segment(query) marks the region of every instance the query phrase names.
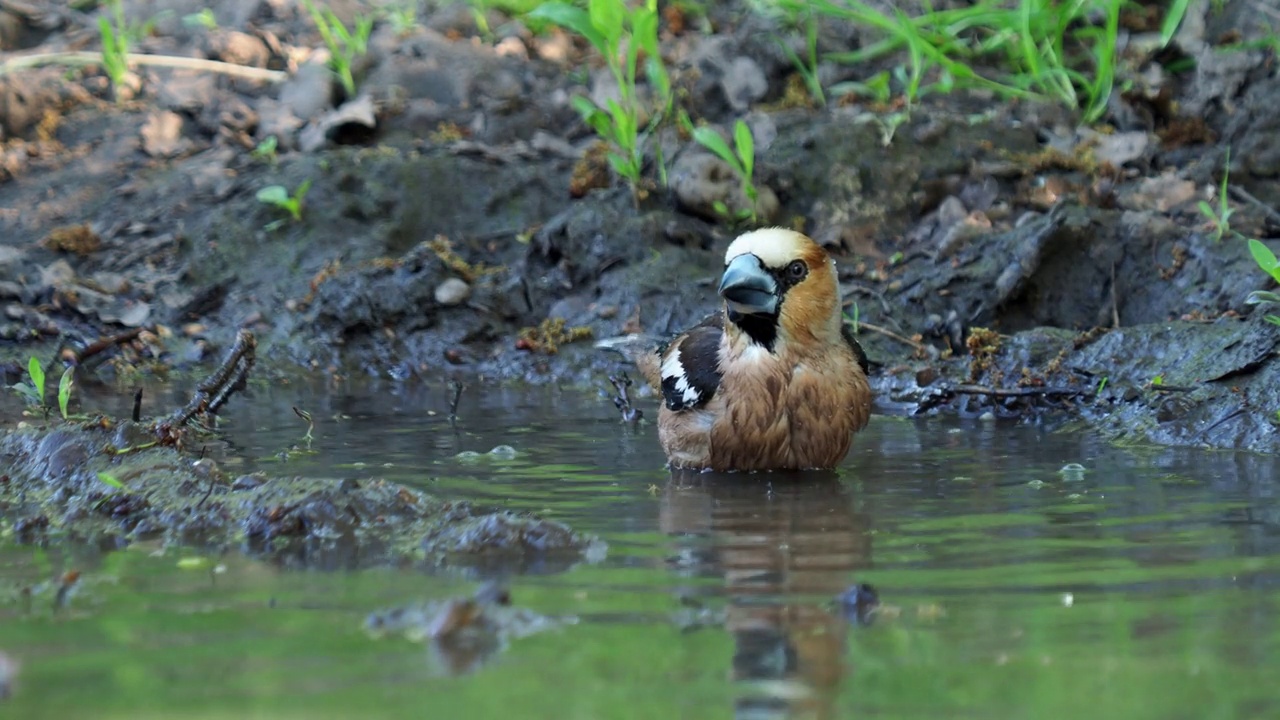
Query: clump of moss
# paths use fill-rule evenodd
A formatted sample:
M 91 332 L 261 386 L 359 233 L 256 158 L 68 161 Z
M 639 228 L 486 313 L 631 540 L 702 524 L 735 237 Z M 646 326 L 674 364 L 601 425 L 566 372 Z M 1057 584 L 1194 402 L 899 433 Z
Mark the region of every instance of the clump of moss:
M 566 327 L 564 319 L 560 318 L 546 319 L 537 327 L 528 327 L 521 330 L 516 345 L 518 349 L 549 354 L 557 354 L 560 345 L 592 338 L 592 329 L 586 326 Z
M 470 263 L 463 258 L 453 249 L 451 241 L 443 235 L 439 235 L 426 243 L 426 247 L 430 250 L 451 270 L 468 283 L 473 283 L 481 277 L 502 271 L 501 267 L 488 266 L 482 263 Z
M 605 142 L 601 141 L 591 145 L 575 164 L 573 168 L 569 186 L 570 197 L 579 198 L 585 196 L 591 189 L 600 189 L 609 187 L 611 180 L 611 172 L 608 162 L 609 147 Z
M 980 327 L 972 328 L 966 341 L 966 347 L 971 358 L 970 365 L 970 382 L 976 382 L 981 375 L 991 369 L 995 355 L 999 350 L 1001 342 L 1000 335 L 992 330 Z
M 440 144 L 447 144 L 464 139 L 470 135 L 469 131 L 453 122 L 445 121 L 438 124 L 435 130 L 431 131 L 428 136 L 433 143 Z
M 80 224 L 54 228 L 39 243 L 45 247 L 56 252 L 67 252 L 83 257 L 91 254 L 101 248 L 101 238 L 87 224 Z

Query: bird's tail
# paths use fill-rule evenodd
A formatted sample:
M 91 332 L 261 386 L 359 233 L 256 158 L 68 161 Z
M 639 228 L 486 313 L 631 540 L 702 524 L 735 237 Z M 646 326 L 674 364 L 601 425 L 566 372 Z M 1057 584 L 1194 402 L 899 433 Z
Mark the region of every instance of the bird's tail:
M 595 348 L 616 352 L 635 365 L 645 381 L 656 389 L 661 388 L 660 369 L 660 349 L 663 339 L 643 333 L 631 334 L 598 340 L 595 344 Z

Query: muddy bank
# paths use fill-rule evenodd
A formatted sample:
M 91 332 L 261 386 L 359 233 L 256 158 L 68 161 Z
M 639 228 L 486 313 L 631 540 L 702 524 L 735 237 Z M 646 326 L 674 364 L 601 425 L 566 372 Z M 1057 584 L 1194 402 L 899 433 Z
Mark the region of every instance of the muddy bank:
M 136 67 L 136 92 L 119 99 L 99 68 L 32 67 L 2 75 L 0 175 L 0 332 L 12 384 L 30 354 L 51 359 L 57 347 L 103 379 L 200 367 L 249 328 L 268 366 L 436 383 L 455 377 L 603 385 L 617 359 L 592 350 L 589 339 L 635 331 L 674 332 L 712 309 L 720 252 L 745 225 L 726 222 L 709 208 L 738 192 L 730 174 L 677 128 L 664 129 L 650 145 L 641 199 L 609 177 L 592 133 L 569 104 L 574 94 L 608 97 L 608 76 L 582 40 L 490 11 L 487 32 L 464 5 L 436 8 L 406 29 L 380 18 L 356 69 L 359 93 L 348 98 L 324 67 L 319 34 L 295 2 L 239 2 L 216 8 L 214 28 L 181 22 L 202 4 L 125 2 L 130 18 L 156 21 L 135 51 L 202 58 L 281 75 L 257 78 L 149 65 Z M 1271 240 L 1279 229 L 1280 167 L 1271 148 L 1280 94 L 1274 53 L 1243 1 L 1195 6 L 1169 47 L 1155 51 L 1139 28 L 1126 35 L 1120 82 L 1102 124 L 1085 128 L 1064 108 L 961 92 L 924 96 L 912 110 L 855 96 L 820 108 L 797 89 L 795 69 L 772 37 L 803 44 L 803 33 L 732 3 L 711 10 L 700 33 L 664 17 L 661 39 L 680 103 L 696 121 L 726 127 L 743 118 L 755 136 L 757 183 L 778 201 L 760 221 L 802 227 L 837 255 L 850 316 L 875 363 L 880 410 L 1077 418 L 1118 439 L 1274 451 L 1276 329 L 1245 298 L 1271 283 L 1249 257 L 1241 235 Z M 31 2 L 41 13 L 5 8 L 10 49 L 27 53 L 96 48 L 96 14 Z M 1216 198 L 1229 147 L 1230 232 L 1218 238 L 1197 203 Z M 309 182 L 298 221 L 256 198 L 270 184 L 292 191 Z M 855 49 L 872 39 L 859 29 L 833 24 L 820 34 L 825 53 Z M 864 79 L 888 66 L 822 64 L 829 80 Z M 81 354 L 104 337 L 124 338 L 85 361 Z M 658 146 L 671 177 L 669 189 L 656 184 Z M 349 23 L 367 6 L 343 2 L 334 8 Z
M 204 451 L 218 440 L 215 415 L 234 394 L 244 390 L 254 364 L 253 336 L 243 331 L 219 368 L 199 385 L 189 404 L 155 420 L 142 418 L 136 403 L 132 420 L 70 415 L 66 420 L 24 421 L 0 436 L 0 453 L 5 471 L 0 477 L 0 508 L 7 533 L 24 545 L 60 541 L 107 550 L 144 540 L 198 548 L 216 554 L 236 550 L 283 564 L 325 568 L 353 568 L 390 563 L 432 566 L 451 564 L 515 569 L 531 563 L 552 567 L 602 559 L 607 547 L 597 538 L 575 532 L 562 524 L 512 512 L 486 512 L 463 502 L 451 502 L 375 477 L 311 478 L 229 473 Z M 307 452 L 304 446 L 286 452 Z

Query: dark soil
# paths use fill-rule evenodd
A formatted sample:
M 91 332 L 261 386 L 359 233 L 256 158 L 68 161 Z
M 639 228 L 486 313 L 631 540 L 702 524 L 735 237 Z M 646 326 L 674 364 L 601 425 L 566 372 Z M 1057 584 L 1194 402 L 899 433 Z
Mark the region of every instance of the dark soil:
M 244 0 L 213 4 L 216 30 L 182 22 L 207 4 L 190 0 L 126 1 L 129 18 L 157 22 L 133 51 L 210 59 L 288 73 L 281 83 L 211 72 L 140 65 L 136 85 L 119 99 L 98 67 L 32 67 L 0 76 L 0 295 L 7 384 L 22 378 L 27 356 L 78 362 L 101 379 L 201 368 L 249 328 L 258 339 L 262 373 L 291 367 L 437 383 L 456 377 L 604 385 L 619 360 L 593 348 L 590 338 L 677 331 L 715 308 L 713 285 L 726 244 L 746 226 L 718 222 L 708 208 L 736 191 L 703 150 L 672 129 L 659 135 L 675 191 L 658 187 L 652 161 L 639 199 L 605 172 L 593 135 L 569 104 L 574 93 L 608 94 L 605 72 L 584 43 L 553 30 L 538 34 L 494 11 L 485 36 L 463 4 L 432 10 L 402 34 L 381 20 L 357 69 L 358 96 L 347 102 L 315 51 L 324 45 L 306 13 L 292 0 Z M 1275 451 L 1280 372 L 1275 356 L 1280 330 L 1245 298 L 1272 283 L 1250 258 L 1243 235 L 1278 245 L 1280 77 L 1269 27 L 1247 0 L 1230 0 L 1219 10 L 1198 2 L 1171 45 L 1156 53 L 1141 30 L 1126 31 L 1116 94 L 1102 123 L 1083 128 L 1068 109 L 960 92 L 925 97 L 890 135 L 890 106 L 854 99 L 813 108 L 774 37 L 802 43 L 802 36 L 734 3 L 716 4 L 703 31 L 667 12 L 662 33 L 680 104 L 694 119 L 726 127 L 742 117 L 757 138 L 757 179 L 779 202 L 765 222 L 796 226 L 826 244 L 838 259 L 849 311 L 872 360 L 879 405 L 884 412 L 981 414 L 1085 423 L 1119 440 Z M 69 10 L 64 2 L 0 3 L 0 40 L 11 55 L 98 48 L 97 10 Z M 1197 203 L 1215 197 L 1229 149 L 1232 232 L 1217 239 Z M 310 180 L 300 222 L 256 200 L 257 190 L 276 183 L 291 190 Z M 868 40 L 861 30 L 831 23 L 820 33 L 823 52 L 857 48 Z M 882 67 L 823 66 L 829 81 L 865 78 Z M 35 464 L 38 439 L 19 434 L 4 441 Z M 353 0 L 329 3 L 348 24 L 367 4 Z M 279 141 L 275 157 L 251 152 L 271 135 Z

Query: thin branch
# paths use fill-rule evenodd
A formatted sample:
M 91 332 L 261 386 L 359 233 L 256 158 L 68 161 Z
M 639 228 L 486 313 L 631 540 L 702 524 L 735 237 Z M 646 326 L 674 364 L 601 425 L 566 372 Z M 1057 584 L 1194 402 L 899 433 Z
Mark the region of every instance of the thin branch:
M 1228 189 L 1229 193 L 1234 195 L 1239 199 L 1250 203 L 1256 206 L 1262 210 L 1274 221 L 1280 222 L 1280 212 L 1271 207 L 1254 196 L 1241 186 L 1235 185 L 1230 185 Z
M 219 367 L 197 386 L 197 390 L 190 402 L 157 427 L 157 432 L 161 438 L 168 438 L 173 428 L 184 425 L 198 414 L 216 412 L 229 398 L 232 393 L 245 387 L 248 375 L 255 362 L 256 338 L 249 330 L 240 330 L 236 341 Z
M 997 388 L 975 385 L 957 385 L 944 388 L 944 392 L 949 392 L 955 394 L 978 395 L 993 397 L 1068 397 L 1093 394 L 1092 390 L 1084 388 L 1048 387 Z
M 287 72 L 264 69 L 205 59 L 174 56 L 128 53 L 125 60 L 129 65 L 150 66 L 197 70 L 268 82 L 283 82 L 290 76 Z M 0 75 L 49 64 L 57 64 L 78 66 L 102 64 L 103 60 L 102 54 L 82 51 L 33 54 L 11 59 L 0 65 Z
M 938 357 L 938 352 L 936 348 L 918 342 L 880 326 L 869 323 L 859 320 L 858 325 L 860 329 L 865 329 L 880 334 L 907 345 L 934 358 Z

